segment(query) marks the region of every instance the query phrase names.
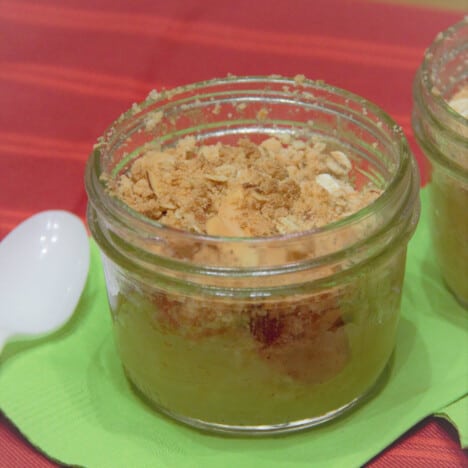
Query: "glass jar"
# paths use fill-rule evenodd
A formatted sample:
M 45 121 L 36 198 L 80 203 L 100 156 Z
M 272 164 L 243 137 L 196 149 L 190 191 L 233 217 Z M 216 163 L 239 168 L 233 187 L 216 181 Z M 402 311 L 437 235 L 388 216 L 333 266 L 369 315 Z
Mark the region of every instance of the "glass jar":
M 414 104 L 413 111 L 413 128 L 419 144 L 429 161 L 431 170 L 429 187 L 431 204 L 430 210 L 431 220 L 431 229 L 434 251 L 447 286 L 464 306 L 468 306 L 468 123 L 468 119 L 456 111 L 450 104 L 451 99 L 465 86 L 468 94 L 468 17 L 459 23 L 440 33 L 426 52 L 422 63 L 415 77 L 413 89 Z
M 395 344 L 407 246 L 419 216 L 419 179 L 416 165 L 401 129 L 380 109 L 360 97 L 319 82 L 275 77 L 229 77 L 188 86 L 159 94 L 153 91 L 143 103 L 135 106 L 114 123 L 99 141 L 87 164 L 88 224 L 102 253 L 117 348 L 125 371 L 137 392 L 158 410 L 193 426 L 222 432 L 253 433 L 286 432 L 315 425 L 334 418 L 360 401 L 376 385 L 390 358 Z M 174 145 L 181 137 L 192 136 L 202 142 L 235 144 L 240 136 L 248 135 L 253 142 L 273 134 L 307 140 L 314 138 L 348 154 L 353 166 L 351 173 L 358 188 L 371 182 L 384 193 L 361 211 L 339 221 L 310 231 L 260 238 L 216 237 L 173 229 L 141 215 L 108 194 L 106 188 L 149 148 Z

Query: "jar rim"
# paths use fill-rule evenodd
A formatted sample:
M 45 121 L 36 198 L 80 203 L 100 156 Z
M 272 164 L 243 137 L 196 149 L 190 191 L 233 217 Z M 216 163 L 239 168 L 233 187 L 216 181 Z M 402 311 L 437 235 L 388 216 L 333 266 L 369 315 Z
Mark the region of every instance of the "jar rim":
M 254 237 L 240 237 L 216 236 L 183 230 L 163 224 L 139 213 L 120 200 L 107 193 L 105 185 L 98 174 L 97 178 L 98 184 L 89 185 L 88 181 L 91 172 L 100 172 L 99 159 L 100 149 L 107 144 L 107 138 L 114 133 L 115 128 L 125 120 L 134 116 L 132 109 L 128 110 L 110 125 L 98 142 L 88 161 L 87 168 L 87 184 L 88 196 L 97 189 L 99 196 L 104 198 L 118 217 L 130 221 L 138 221 L 139 226 L 149 235 L 159 232 L 163 232 L 192 241 L 216 243 L 233 242 L 245 245 L 252 245 L 294 241 L 328 233 L 356 224 L 388 204 L 395 189 L 401 182 L 409 170 L 416 170 L 408 143 L 401 127 L 383 110 L 379 106 L 356 94 L 321 81 L 321 80 L 300 79 L 301 90 L 307 92 L 313 89 L 329 92 L 359 104 L 364 108 L 369 110 L 383 122 L 390 133 L 389 137 L 395 144 L 396 150 L 400 156 L 396 169 L 381 195 L 365 207 L 346 217 L 320 227 L 307 230 L 270 236 Z M 262 76 L 241 76 L 229 75 L 224 78 L 216 78 L 178 87 L 156 94 L 150 92 L 146 99 L 137 105 L 143 110 L 153 105 L 167 101 L 173 105 L 177 100 L 177 96 L 182 95 L 188 91 L 192 92 L 215 86 L 234 83 L 251 84 L 279 84 L 285 86 L 298 86 L 298 78 L 289 78 L 278 75 Z M 194 94 L 192 99 L 196 99 L 200 94 Z M 379 127 L 369 119 L 369 123 Z
M 468 15 L 457 23 L 438 33 L 424 54 L 420 69 L 420 79 L 426 92 L 431 95 L 431 98 L 436 109 L 444 115 L 448 115 L 454 121 L 462 125 L 467 125 L 468 119 L 454 109 L 452 107 L 439 91 L 432 72 L 434 58 L 441 49 L 462 30 L 466 29 L 468 33 Z
M 468 119 L 450 106 L 448 96 L 459 89 L 461 85 L 467 83 L 466 66 L 466 56 L 468 49 L 468 15 L 462 20 L 443 31 L 439 32 L 426 51 L 413 83 L 413 97 L 414 101 L 412 121 L 414 131 L 419 144 L 430 161 L 448 173 L 465 183 L 468 177 L 467 150 L 468 141 L 466 132 L 468 128 Z

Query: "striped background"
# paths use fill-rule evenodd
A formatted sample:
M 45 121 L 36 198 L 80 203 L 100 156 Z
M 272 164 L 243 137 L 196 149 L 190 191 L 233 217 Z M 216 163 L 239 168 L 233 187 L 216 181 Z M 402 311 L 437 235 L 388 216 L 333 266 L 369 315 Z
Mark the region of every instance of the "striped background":
M 403 127 L 418 158 L 425 181 L 425 165 L 414 142 L 410 123 L 412 79 L 425 49 L 438 32 L 461 18 L 462 12 L 356 0 L 166 0 L 44 0 L 40 1 L 0 0 L 0 239 L 21 220 L 40 210 L 54 208 L 70 209 L 84 218 L 86 199 L 82 183 L 84 166 L 93 143 L 111 121 L 134 102 L 143 99 L 150 89 L 177 85 L 228 74 L 265 74 L 278 73 L 291 76 L 302 73 L 311 78 L 320 79 L 362 95 L 383 107 Z M 455 431 L 447 424 L 432 418 L 424 422 L 371 463 L 373 467 L 396 466 L 468 466 L 468 459 L 459 447 Z M 55 466 L 27 444 L 4 418 L 0 420 L 0 467 Z M 457 6 L 468 11 L 468 1 L 451 0 Z

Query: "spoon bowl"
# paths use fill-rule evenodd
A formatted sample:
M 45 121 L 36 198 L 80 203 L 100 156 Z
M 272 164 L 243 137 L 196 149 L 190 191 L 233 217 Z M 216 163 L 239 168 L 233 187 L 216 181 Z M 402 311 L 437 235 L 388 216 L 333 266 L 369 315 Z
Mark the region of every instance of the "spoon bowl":
M 73 313 L 84 288 L 88 272 L 90 255 L 88 236 L 83 222 L 76 216 L 68 212 L 59 210 L 52 210 L 39 213 L 25 220 L 6 236 L 0 243 L 0 353 L 6 340 L 14 336 L 41 336 L 55 331 L 66 323 Z

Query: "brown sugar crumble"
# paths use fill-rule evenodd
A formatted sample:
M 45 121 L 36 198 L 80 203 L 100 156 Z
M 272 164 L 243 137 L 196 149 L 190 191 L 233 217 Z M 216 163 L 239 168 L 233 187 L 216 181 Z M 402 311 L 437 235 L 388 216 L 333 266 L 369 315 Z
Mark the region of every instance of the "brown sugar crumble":
M 466 118 L 468 118 L 468 84 L 466 84 L 449 100 L 449 105 L 455 110 Z
M 303 231 L 323 226 L 350 215 L 368 205 L 380 195 L 381 191 L 371 185 L 357 191 L 351 182 L 352 162 L 344 152 L 337 150 L 328 150 L 326 143 L 316 140 L 307 142 L 286 136 L 265 138 L 259 145 L 246 138 L 239 139 L 237 145 L 217 144 L 198 144 L 194 137 L 182 138 L 175 147 L 162 150 L 148 150 L 133 163 L 127 173 L 120 176 L 112 190 L 114 195 L 136 211 L 162 224 L 183 230 L 217 236 L 250 237 L 263 237 Z

